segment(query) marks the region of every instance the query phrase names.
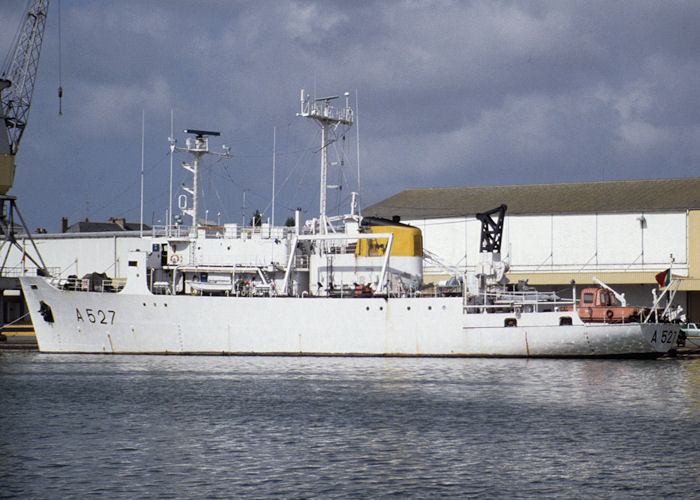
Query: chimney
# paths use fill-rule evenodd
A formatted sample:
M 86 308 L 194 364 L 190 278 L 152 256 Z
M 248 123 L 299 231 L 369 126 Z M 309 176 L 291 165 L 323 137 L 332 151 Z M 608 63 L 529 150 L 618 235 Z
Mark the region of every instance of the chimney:
M 61 220 L 61 233 L 65 233 L 67 231 L 68 227 L 68 218 L 66 217 L 62 217 Z
M 122 217 L 116 217 L 118 218 L 110 217 L 109 221 L 119 226 L 122 230 L 126 230 L 126 219 Z

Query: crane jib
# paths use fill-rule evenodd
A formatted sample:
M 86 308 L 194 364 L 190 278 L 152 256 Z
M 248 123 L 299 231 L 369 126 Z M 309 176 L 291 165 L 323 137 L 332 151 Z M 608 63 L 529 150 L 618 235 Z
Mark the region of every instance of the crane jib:
M 8 64 L 3 65 L 2 76 L 0 83 L 0 143 L 0 194 L 5 194 L 12 187 L 15 168 L 14 157 L 17 153 L 22 136 L 25 131 L 35 84 L 49 4 L 49 0 L 32 0 L 25 11 L 21 24 L 6 60 Z

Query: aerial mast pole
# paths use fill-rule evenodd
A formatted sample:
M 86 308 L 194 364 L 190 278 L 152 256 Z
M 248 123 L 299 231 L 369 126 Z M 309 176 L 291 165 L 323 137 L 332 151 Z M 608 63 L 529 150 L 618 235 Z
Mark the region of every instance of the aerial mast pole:
M 167 234 L 170 235 L 171 230 L 172 226 L 173 194 L 173 155 L 174 149 L 173 147 L 177 141 L 174 137 L 173 122 L 173 110 L 171 107 L 170 122 L 171 125 L 170 130 L 170 135 L 168 138 L 169 143 L 171 147 L 170 156 L 170 172 L 169 195 L 169 207 L 167 225 Z
M 337 140 L 336 128 L 340 125 L 351 126 L 353 122 L 353 111 L 349 105 L 349 93 L 345 92 L 345 108 L 338 108 L 331 106 L 331 101 L 339 98 L 339 96 L 331 96 L 311 100 L 302 88 L 301 93 L 301 109 L 298 116 L 314 119 L 321 127 L 321 168 L 319 214 L 319 229 L 321 234 L 326 234 L 328 230 L 327 203 L 327 191 L 329 187 L 327 181 L 328 157 L 327 152 L 330 145 Z
M 273 127 L 273 146 L 272 169 L 272 192 L 271 211 L 272 227 L 274 227 L 275 221 L 275 185 L 276 163 L 276 127 Z

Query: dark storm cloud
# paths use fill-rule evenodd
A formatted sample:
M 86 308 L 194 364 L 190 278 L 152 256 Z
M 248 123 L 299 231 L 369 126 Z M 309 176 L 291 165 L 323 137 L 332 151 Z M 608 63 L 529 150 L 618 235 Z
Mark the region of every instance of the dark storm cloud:
M 277 203 L 288 209 L 300 204 L 313 215 L 316 208 L 318 155 L 306 150 L 319 147 L 315 127 L 295 117 L 301 87 L 321 95 L 358 91 L 363 199 L 366 205 L 410 187 L 698 176 L 700 132 L 697 92 L 700 8 L 696 2 L 452 2 L 448 1 L 360 2 L 297 1 L 293 2 L 196 2 L 184 1 L 62 2 L 64 117 L 56 117 L 57 58 L 56 5 L 52 7 L 33 109 L 19 158 L 21 164 L 15 189 L 34 225 L 54 226 L 57 212 L 74 220 L 88 212 L 94 220 L 122 214 L 136 220 L 142 109 L 146 115 L 148 214 L 162 214 L 167 204 L 167 137 L 174 108 L 176 132 L 187 126 L 222 130 L 222 142 L 233 146 L 234 160 L 211 167 L 207 199 L 213 212 L 221 211 L 239 221 L 242 189 L 249 189 L 249 210 L 268 207 L 273 127 L 277 127 L 278 177 L 288 179 Z M 1 42 L 8 44 L 24 2 L 5 1 L 0 8 Z M 56 201 L 48 216 L 44 204 L 31 201 L 36 198 Z M 176 183 L 188 181 L 177 171 Z

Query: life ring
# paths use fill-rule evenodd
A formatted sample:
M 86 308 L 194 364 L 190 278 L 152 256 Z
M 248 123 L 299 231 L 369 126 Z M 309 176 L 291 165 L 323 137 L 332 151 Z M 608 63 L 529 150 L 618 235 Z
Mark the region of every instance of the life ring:
M 609 309 L 606 312 L 606 318 L 609 320 L 613 318 L 614 314 L 613 310 Z
M 173 254 L 172 256 L 171 254 L 170 260 L 171 264 L 175 265 L 179 263 L 180 261 L 181 260 L 179 255 Z

